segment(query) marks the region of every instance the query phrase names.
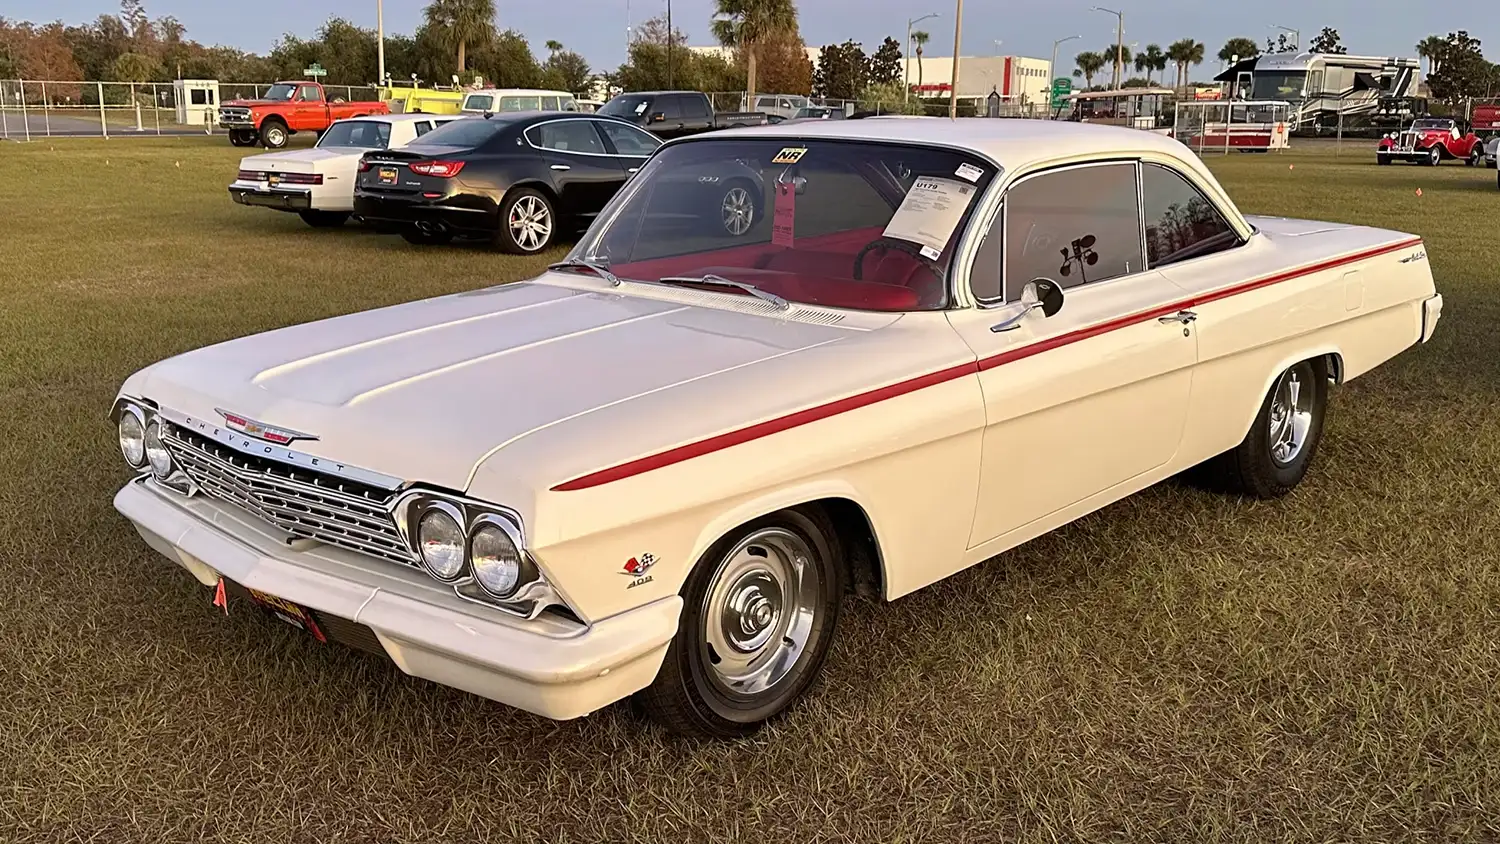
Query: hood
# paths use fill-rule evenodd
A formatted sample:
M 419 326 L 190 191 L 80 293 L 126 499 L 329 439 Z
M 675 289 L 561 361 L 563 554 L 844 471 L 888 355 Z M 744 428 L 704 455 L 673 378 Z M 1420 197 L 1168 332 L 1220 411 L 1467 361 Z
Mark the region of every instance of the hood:
M 318 164 L 346 159 L 357 159 L 369 150 L 361 148 L 338 147 L 325 149 L 315 148 L 260 154 L 244 157 L 240 163 L 240 169 L 272 171 L 306 171 L 311 166 L 315 171 Z
M 843 339 L 850 329 L 698 305 L 528 282 L 437 298 L 286 328 L 193 351 L 154 365 L 131 379 L 124 390 L 202 420 L 219 420 L 221 410 L 318 437 L 295 444 L 298 451 L 413 481 L 463 491 L 477 465 L 493 452 L 535 430 L 640 396 Z
M 260 107 L 288 105 L 292 101 L 282 100 L 250 99 L 233 99 L 235 100 L 225 101 L 220 103 L 221 107 L 227 106 L 232 107 L 246 107 L 251 108 Z

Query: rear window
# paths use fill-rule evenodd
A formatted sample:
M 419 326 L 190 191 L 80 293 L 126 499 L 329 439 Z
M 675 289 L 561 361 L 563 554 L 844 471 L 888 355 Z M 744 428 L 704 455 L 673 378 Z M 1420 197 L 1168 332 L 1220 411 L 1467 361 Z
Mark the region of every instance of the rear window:
M 460 147 L 476 147 L 484 144 L 501 132 L 506 124 L 502 122 L 475 118 L 454 120 L 427 133 L 418 141 L 422 145 L 440 145 Z
M 493 108 L 494 99 L 492 95 L 470 95 L 466 100 L 462 107 L 464 110 L 489 111 Z
M 389 146 L 391 127 L 389 123 L 374 121 L 341 121 L 333 124 L 325 132 L 317 144 L 318 148 L 346 147 L 384 149 Z
M 541 98 L 537 96 L 508 96 L 500 98 L 500 112 L 510 112 L 533 111 L 541 110 Z

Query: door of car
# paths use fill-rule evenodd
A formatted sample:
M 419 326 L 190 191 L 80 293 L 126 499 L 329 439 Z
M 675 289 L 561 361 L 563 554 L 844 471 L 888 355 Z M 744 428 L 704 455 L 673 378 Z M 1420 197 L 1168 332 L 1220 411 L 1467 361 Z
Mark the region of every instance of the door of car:
M 662 137 L 673 137 L 683 132 L 683 123 L 681 99 L 678 95 L 670 94 L 664 94 L 655 98 L 651 108 L 649 124 L 650 130 Z
M 304 84 L 299 87 L 296 107 L 292 109 L 289 118 L 289 128 L 296 131 L 322 130 L 330 122 L 327 104 L 323 102 L 322 90 L 319 86 Z
M 698 94 L 683 94 L 678 96 L 682 115 L 681 126 L 681 132 L 701 132 L 714 128 L 714 116 L 706 95 Z
M 611 153 L 594 125 L 595 121 L 584 118 L 567 118 L 541 123 L 527 130 L 526 135 L 546 163 L 564 215 L 588 217 L 597 214 L 625 181 L 627 174 L 621 159 Z
M 608 120 L 593 121 L 603 134 L 612 151 L 621 161 L 627 176 L 635 173 L 662 143 L 660 139 L 643 130 L 620 121 Z
M 1111 492 L 1171 461 L 1181 444 L 1196 360 L 1196 332 L 1183 290 L 1145 264 L 1136 161 L 1113 161 L 1058 168 L 1025 176 L 1009 188 L 1003 206 L 988 228 L 969 280 L 980 308 L 952 312 L 951 321 L 979 358 L 979 378 L 987 413 L 977 505 L 970 547 L 1025 534 L 1027 526 L 1072 507 L 1087 512 L 1089 499 L 1108 499 Z M 1052 317 L 1036 310 L 1003 331 L 1027 281 L 1045 277 L 1063 288 L 1066 302 Z

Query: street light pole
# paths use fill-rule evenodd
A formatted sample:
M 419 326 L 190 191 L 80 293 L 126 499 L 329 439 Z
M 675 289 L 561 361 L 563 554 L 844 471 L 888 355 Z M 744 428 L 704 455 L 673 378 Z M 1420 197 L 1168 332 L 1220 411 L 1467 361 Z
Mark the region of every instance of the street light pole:
M 1279 25 L 1273 24 L 1269 28 L 1280 30 L 1284 32 L 1290 32 L 1293 36 L 1293 44 L 1295 49 L 1300 53 L 1300 31 L 1296 29 Z
M 377 0 L 377 44 L 378 84 L 384 86 L 386 82 L 383 24 L 383 0 Z
M 954 48 L 952 70 L 950 86 L 950 119 L 956 119 L 957 113 L 957 98 L 960 62 L 961 40 L 961 29 L 963 0 L 956 0 Z
M 1120 77 L 1123 70 L 1123 12 L 1095 6 L 1091 10 L 1104 12 L 1115 15 L 1117 19 L 1117 48 L 1114 60 L 1112 87 L 1119 90 Z
M 1058 49 L 1061 43 L 1081 38 L 1081 35 L 1073 35 L 1054 41 L 1051 63 L 1049 67 L 1049 72 L 1053 80 L 1057 77 L 1056 64 Z M 1051 83 L 1051 79 L 1049 79 L 1049 87 Z
M 671 90 L 673 82 L 673 68 L 672 64 L 673 46 L 672 14 L 671 9 L 671 0 L 667 0 L 666 5 L 667 52 L 666 61 L 666 65 L 667 87 Z
M 910 66 L 912 46 L 912 28 L 915 23 L 931 18 L 939 17 L 939 13 L 931 13 L 914 19 L 909 19 L 907 23 L 905 52 L 903 56 L 903 102 L 909 102 L 910 86 Z

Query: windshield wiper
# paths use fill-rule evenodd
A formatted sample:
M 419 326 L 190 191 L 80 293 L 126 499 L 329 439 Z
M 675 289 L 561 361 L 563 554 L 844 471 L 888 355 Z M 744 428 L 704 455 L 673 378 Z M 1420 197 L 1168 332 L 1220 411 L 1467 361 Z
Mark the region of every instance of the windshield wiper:
M 659 283 L 697 284 L 737 288 L 765 301 L 773 304 L 784 310 L 790 309 L 790 304 L 786 299 L 766 291 L 762 290 L 751 284 L 728 279 L 716 274 L 709 273 L 699 277 L 666 277 L 659 279 Z
M 549 265 L 547 269 L 552 270 L 575 268 L 581 268 L 590 270 L 606 280 L 613 286 L 621 286 L 621 280 L 607 268 L 607 264 L 595 260 L 585 259 L 573 259 Z

